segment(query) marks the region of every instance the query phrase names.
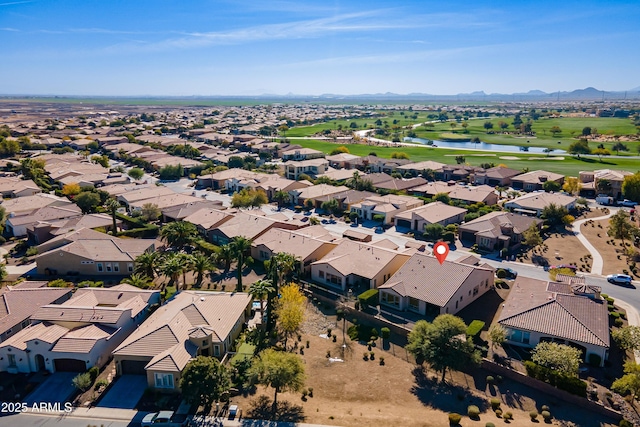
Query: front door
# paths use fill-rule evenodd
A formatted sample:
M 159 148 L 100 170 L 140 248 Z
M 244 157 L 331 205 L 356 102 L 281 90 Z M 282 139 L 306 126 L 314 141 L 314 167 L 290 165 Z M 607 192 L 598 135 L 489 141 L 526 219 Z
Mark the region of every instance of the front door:
M 45 361 L 43 356 L 39 354 L 38 353 L 35 357 L 35 361 L 36 369 L 37 371 L 41 371 L 45 370 Z

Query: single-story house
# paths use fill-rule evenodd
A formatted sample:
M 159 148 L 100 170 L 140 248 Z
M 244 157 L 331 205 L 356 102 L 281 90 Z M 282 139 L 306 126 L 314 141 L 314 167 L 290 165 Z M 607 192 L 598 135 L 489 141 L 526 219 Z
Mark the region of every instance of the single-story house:
M 83 372 L 93 366 L 102 366 L 109 360 L 111 353 L 145 318 L 151 305 L 160 303 L 160 292 L 156 290 L 142 290 L 129 285 L 120 285 L 110 288 L 85 288 L 77 290 L 74 297 L 60 304 L 42 305 L 32 316 L 32 324 L 0 344 L 0 370 L 12 373 L 26 373 L 46 370 L 50 372 L 66 371 L 71 372 Z
M 216 209 L 208 208 L 202 208 L 195 212 L 184 218 L 184 222 L 189 222 L 193 224 L 197 227 L 199 233 L 209 241 L 211 240 L 210 231 L 216 228 L 220 225 L 234 217 L 231 213 Z
M 574 209 L 577 198 L 566 194 L 558 193 L 549 193 L 538 191 L 518 197 L 505 203 L 504 207 L 514 211 L 533 215 L 540 216 L 545 208 L 553 204 L 560 207 L 565 207 L 570 211 Z
M 241 236 L 253 240 L 260 236 L 272 228 L 280 228 L 294 230 L 308 226 L 309 224 L 294 218 L 290 219 L 277 216 L 272 217 L 257 215 L 245 212 L 239 212 L 232 218 L 210 230 L 209 235 L 213 243 L 220 245 L 227 244 L 235 237 Z
M 606 301 L 602 299 L 599 287 L 585 284 L 584 278 L 559 275 L 555 282 L 541 280 L 519 276 L 516 280 L 509 295 L 504 303 L 498 322 L 507 330 L 507 343 L 532 348 L 542 341 L 554 342 L 570 345 L 581 350 L 585 361 L 589 361 L 592 354 L 599 357 L 601 367 L 607 359 L 610 346 L 609 315 Z
M 518 175 L 511 178 L 511 184 L 513 188 L 517 190 L 532 191 L 542 190 L 545 182 L 549 181 L 553 181 L 561 185 L 564 183 L 564 175 L 541 170 L 537 170 Z
M 158 309 L 113 352 L 117 375 L 146 375 L 149 388 L 179 391 L 179 387 L 181 372 L 189 361 L 199 355 L 216 357 L 222 359 L 231 349 L 250 313 L 252 298 L 249 294 L 242 293 L 183 291 Z
M 491 212 L 459 226 L 459 234 L 460 240 L 464 243 L 473 244 L 477 244 L 480 249 L 492 251 L 503 249 L 515 249 L 521 244 L 523 232 L 529 228 L 534 223 L 538 228 L 542 228 L 542 220 L 535 218 L 507 212 Z
M 439 224 L 443 226 L 451 224 L 458 224 L 462 222 L 468 210 L 466 209 L 450 205 L 437 201 L 425 205 L 402 212 L 395 216 L 395 222 L 396 228 L 402 228 L 412 230 L 416 232 L 424 232 L 426 226 L 430 224 Z
M 43 192 L 31 179 L 22 179 L 18 177 L 2 177 L 0 180 L 0 193 L 3 198 L 12 198 L 30 196 Z
M 516 176 L 521 174 L 521 171 L 504 167 L 498 166 L 488 169 L 476 171 L 474 174 L 474 183 L 477 185 L 488 185 L 494 187 L 498 186 L 505 187 L 511 186 L 511 179 Z
M 375 215 L 381 215 L 385 218 L 381 221 L 385 224 L 394 224 L 395 216 L 400 213 L 423 205 L 424 201 L 415 197 L 389 194 L 384 196 L 374 196 L 368 197 L 361 202 L 351 205 L 351 211 L 357 213 L 359 218 L 366 220 L 373 220 Z
M 71 204 L 66 206 L 46 206 L 29 213 L 28 215 L 9 215 L 5 224 L 6 231 L 10 236 L 19 237 L 27 236 L 29 229 L 42 222 L 58 221 L 63 220 L 68 220 L 81 217 L 82 213 L 81 209 L 75 204 Z
M 494 269 L 464 264 L 446 260 L 441 264 L 435 257 L 421 253 L 415 253 L 407 262 L 382 285 L 378 287 L 380 303 L 403 311 L 410 311 L 433 318 L 438 315 L 447 313 L 454 314 L 473 302 L 494 286 Z
M 284 171 L 286 179 L 297 180 L 300 175 L 305 174 L 314 177 L 325 173 L 328 169 L 329 162 L 323 158 L 315 158 L 311 159 L 297 161 L 289 160 L 284 163 Z

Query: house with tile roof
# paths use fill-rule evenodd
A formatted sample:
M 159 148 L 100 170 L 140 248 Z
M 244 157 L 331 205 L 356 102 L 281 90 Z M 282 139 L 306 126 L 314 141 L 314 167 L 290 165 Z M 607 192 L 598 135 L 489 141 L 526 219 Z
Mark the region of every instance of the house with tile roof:
M 0 342 L 4 341 L 17 333 L 31 324 L 31 317 L 41 306 L 51 304 L 59 304 L 71 298 L 72 294 L 71 289 L 64 288 L 28 287 L 18 285 L 16 286 L 5 286 L 0 297 Z
M 579 171 L 579 179 L 582 184 L 582 190 L 593 195 L 598 194 L 606 194 L 614 197 L 617 199 L 622 199 L 622 184 L 627 176 L 633 175 L 633 172 L 605 169 L 601 170 L 589 171 Z M 599 185 L 600 181 L 605 181 L 609 184 L 605 186 Z
M 459 226 L 458 230 L 460 239 L 463 243 L 470 244 L 477 244 L 480 249 L 491 251 L 505 249 L 516 249 L 521 243 L 524 231 L 528 229 L 532 224 L 536 224 L 537 228 L 542 228 L 542 220 L 522 215 L 506 212 L 497 211 L 489 213 Z
M 476 300 L 494 286 L 494 270 L 489 267 L 471 265 L 445 260 L 442 264 L 433 256 L 417 252 L 395 273 L 379 288 L 379 298 L 381 304 L 398 310 L 414 312 L 432 319 L 441 314 L 455 314 Z
M 38 275 L 52 276 L 61 275 L 78 275 L 101 278 L 101 280 L 128 276 L 133 273 L 135 258 L 145 252 L 154 250 L 154 240 L 140 239 L 122 239 L 89 229 L 83 228 L 54 238 L 37 246 L 39 254 L 36 258 L 37 270 Z
M 0 344 L 0 371 L 27 373 L 45 370 L 51 372 L 83 372 L 93 366 L 103 366 L 109 359 L 112 351 L 132 332 L 138 327 L 147 316 L 151 306 L 160 303 L 160 292 L 156 290 L 144 290 L 125 284 L 107 288 L 86 288 L 78 289 L 72 298 L 60 304 L 45 304 L 38 308 L 31 317 L 31 325 L 25 328 Z
M 351 211 L 357 213 L 359 218 L 366 220 L 373 220 L 374 216 L 379 215 L 384 216 L 383 224 L 394 224 L 395 216 L 404 211 L 424 205 L 424 201 L 415 197 L 389 194 L 382 196 L 375 195 L 366 198 L 362 201 L 351 205 Z
M 511 178 L 511 184 L 514 189 L 528 191 L 533 191 L 542 190 L 545 182 L 549 181 L 553 181 L 561 185 L 564 183 L 564 175 L 563 175 L 542 170 L 536 170 L 515 176 Z
M 511 179 L 516 176 L 521 174 L 521 171 L 499 166 L 474 172 L 474 183 L 477 185 L 488 185 L 493 187 L 500 186 L 511 186 Z
M 519 212 L 532 215 L 541 216 L 544 209 L 552 204 L 561 207 L 565 207 L 568 211 L 574 210 L 577 198 L 566 194 L 558 193 L 550 193 L 539 191 L 520 196 L 503 204 L 505 208 L 513 210 L 515 212 Z
M 184 291 L 156 310 L 143 324 L 115 349 L 113 353 L 118 375 L 146 375 L 149 388 L 178 391 L 182 371 L 188 362 L 199 355 L 212 356 L 221 359 L 229 352 L 234 341 L 238 336 L 250 313 L 252 297 L 245 293 L 210 292 L 198 291 Z
M 568 277 L 558 277 L 556 282 L 518 276 L 508 297 L 505 301 L 498 321 L 507 331 L 507 343 L 530 348 L 535 347 L 538 343 L 547 341 L 570 345 L 581 350 L 584 360 L 589 360 L 590 354 L 599 355 L 602 367 L 608 356 L 610 345 L 609 316 L 606 301 L 602 299 L 599 287 L 586 285 L 583 278 Z
M 39 223 L 44 222 L 67 220 L 82 217 L 82 210 L 76 204 L 70 204 L 65 206 L 56 206 L 52 205 L 43 207 L 35 210 L 27 214 L 18 215 L 10 214 L 5 223 L 6 232 L 11 236 L 18 237 L 23 237 L 28 235 L 28 230 Z
M 350 288 L 363 290 L 377 288 L 396 272 L 410 257 L 413 249 L 402 252 L 375 246 L 371 244 L 345 239 L 339 243 L 336 247 L 319 260 L 311 263 L 311 277 L 314 282 L 331 287 L 336 287 L 344 291 Z
M 228 220 L 218 225 L 209 232 L 211 242 L 221 245 L 229 243 L 235 237 L 241 236 L 253 240 L 265 233 L 272 228 L 280 228 L 294 230 L 308 226 L 310 225 L 295 218 L 288 218 L 282 215 L 277 214 L 269 216 L 260 215 L 257 210 L 255 213 L 249 212 L 239 212 L 234 216 Z
M 467 212 L 467 209 L 450 205 L 437 201 L 399 213 L 395 217 L 395 222 L 396 228 L 407 229 L 417 232 L 424 232 L 426 226 L 430 224 L 439 224 L 443 226 L 451 224 L 458 224 L 462 222 Z
M 19 177 L 0 177 L 0 194 L 5 198 L 12 198 L 30 196 L 43 192 L 31 179 L 22 179 Z

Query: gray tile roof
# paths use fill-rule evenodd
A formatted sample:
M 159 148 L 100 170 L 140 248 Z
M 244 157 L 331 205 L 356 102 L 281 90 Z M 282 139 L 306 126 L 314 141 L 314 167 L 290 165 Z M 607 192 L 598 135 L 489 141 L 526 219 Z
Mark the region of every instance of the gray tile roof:
M 71 296 L 71 289 L 63 288 L 28 288 L 24 289 L 20 288 L 6 288 L 0 297 L 0 333 L 4 333 L 9 328 L 11 328 L 29 318 L 43 305 L 51 304 L 56 301 Z

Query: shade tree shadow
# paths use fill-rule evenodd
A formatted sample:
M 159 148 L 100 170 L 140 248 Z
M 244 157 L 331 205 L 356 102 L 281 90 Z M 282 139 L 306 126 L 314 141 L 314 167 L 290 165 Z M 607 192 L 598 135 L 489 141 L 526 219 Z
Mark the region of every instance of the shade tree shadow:
M 291 422 L 295 423 L 304 421 L 306 418 L 304 414 L 303 406 L 295 405 L 287 401 L 278 401 L 277 406 L 274 413 L 273 402 L 268 396 L 262 395 L 250 402 L 250 406 L 246 414 L 246 418 L 250 418 L 256 420 L 270 420 L 284 422 Z M 250 421 L 247 419 L 243 425 L 251 425 Z M 249 424 L 246 423 L 248 420 Z
M 429 377 L 423 367 L 419 366 L 412 371 L 415 378 L 415 383 L 411 391 L 424 405 L 441 410 L 445 412 L 451 412 L 466 413 L 468 405 L 475 405 L 479 408 L 481 413 L 486 412 L 490 406 L 487 400 L 470 392 L 470 390 L 460 386 L 446 383 L 441 383 L 435 378 Z

